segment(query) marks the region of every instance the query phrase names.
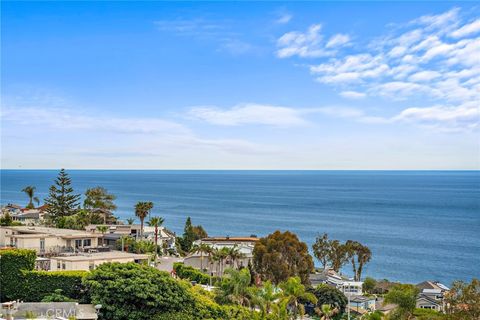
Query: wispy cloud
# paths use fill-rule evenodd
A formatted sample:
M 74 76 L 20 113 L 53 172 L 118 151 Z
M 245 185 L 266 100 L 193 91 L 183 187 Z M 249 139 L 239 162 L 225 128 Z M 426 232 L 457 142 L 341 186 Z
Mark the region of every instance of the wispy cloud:
M 395 117 L 395 121 L 424 122 L 427 114 L 431 122 L 437 122 L 438 127 L 444 126 L 450 128 L 463 127 L 467 130 L 478 127 L 480 121 L 479 110 L 469 107 L 480 100 L 480 22 L 477 18 L 468 20 L 463 17 L 459 8 L 454 8 L 446 12 L 432 15 L 425 15 L 396 27 L 395 29 L 345 51 L 338 47 L 335 56 L 329 56 L 329 48 L 350 44 L 351 40 L 348 35 L 339 34 L 331 37 L 327 44 L 323 45 L 320 24 L 314 25 L 305 33 L 294 31 L 284 34 L 278 41 L 280 48 L 276 54 L 282 58 L 297 56 L 303 58 L 319 58 L 321 62 L 310 65 L 310 71 L 317 81 L 323 84 L 340 88 L 340 95 L 347 99 L 372 98 L 384 98 L 407 102 L 411 104 L 424 105 L 425 113 L 419 108 L 412 108 L 407 105 L 403 113 Z M 453 121 L 448 117 L 456 117 L 458 121 Z
M 190 117 L 205 121 L 213 124 L 226 126 L 249 125 L 247 124 L 261 125 L 265 125 L 281 127 L 302 126 L 307 124 L 307 121 L 303 119 L 300 112 L 292 108 L 278 106 L 254 104 L 241 104 L 228 109 L 223 109 L 216 107 L 195 107 L 190 109 L 188 113 Z
M 154 25 L 159 31 L 173 33 L 177 35 L 190 36 L 200 36 L 204 37 L 209 36 L 215 36 L 221 33 L 229 32 L 225 25 L 221 23 L 208 20 L 200 18 L 194 19 L 184 19 L 164 20 L 160 20 L 154 21 Z
M 346 34 L 337 34 L 333 36 L 329 39 L 329 40 L 325 46 L 327 48 L 333 48 L 343 46 L 349 43 L 350 41 L 350 36 Z

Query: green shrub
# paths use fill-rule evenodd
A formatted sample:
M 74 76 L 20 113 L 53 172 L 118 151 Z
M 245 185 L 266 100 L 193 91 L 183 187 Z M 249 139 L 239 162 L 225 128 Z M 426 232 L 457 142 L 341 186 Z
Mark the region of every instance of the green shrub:
M 21 285 L 23 277 L 22 271 L 26 270 L 26 271 L 34 269 L 36 256 L 36 252 L 32 250 L 20 249 L 8 249 L 4 250 L 0 250 L 0 286 L 1 300 L 3 301 L 19 299 L 22 291 L 22 287 Z
M 210 283 L 210 276 L 190 266 L 186 266 L 182 263 L 181 262 L 177 262 L 176 264 L 175 262 L 173 267 L 177 276 L 182 279 L 187 279 L 191 281 L 194 281 L 200 284 L 204 284 L 206 285 Z
M 188 289 L 188 285 L 183 282 L 171 278 L 168 273 L 160 271 L 152 267 L 131 263 L 103 263 L 85 277 L 84 282 L 91 296 L 92 303 L 103 305 L 102 314 L 104 319 L 115 320 L 122 320 L 149 319 L 160 313 L 173 313 L 193 310 L 194 304 L 194 298 Z
M 90 272 L 86 271 L 55 271 L 51 272 L 45 271 L 23 271 L 22 292 L 19 293 L 19 299 L 26 301 L 35 302 L 40 301 L 49 295 L 54 294 L 56 289 L 61 289 L 63 295 L 69 298 L 83 301 L 87 300 L 85 289 L 82 283 L 82 279 Z
M 64 295 L 72 299 L 80 300 L 83 302 L 88 299 L 82 286 L 82 278 L 89 272 L 83 271 L 60 271 L 50 272 L 33 270 L 35 266 L 36 252 L 32 250 L 20 249 L 9 249 L 5 250 L 0 250 L 0 279 L 1 297 L 2 301 L 13 300 L 19 299 L 24 301 L 33 302 L 41 301 L 45 296 L 53 294 L 57 289 L 61 289 Z

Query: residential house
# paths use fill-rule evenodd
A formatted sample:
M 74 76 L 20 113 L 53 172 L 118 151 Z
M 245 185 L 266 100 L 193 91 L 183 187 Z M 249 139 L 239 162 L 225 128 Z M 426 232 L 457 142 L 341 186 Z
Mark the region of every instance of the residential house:
M 139 225 L 123 225 L 120 224 L 116 225 L 102 225 L 108 227 L 108 230 L 103 237 L 106 245 L 114 249 L 118 240 L 124 236 L 128 236 L 137 239 L 139 238 L 141 226 Z M 158 228 L 157 243 L 160 246 L 165 247 L 168 249 L 175 249 L 175 234 L 166 228 L 162 226 Z M 150 226 L 144 226 L 144 238 L 148 240 L 154 241 L 155 237 L 155 228 Z M 86 227 L 86 231 L 91 232 L 98 233 L 97 227 L 100 225 L 89 225 Z
M 50 264 L 49 271 L 72 270 L 93 270 L 102 263 L 111 262 L 126 263 L 130 262 L 143 263 L 148 263 L 149 255 L 145 254 L 137 254 L 119 251 L 108 251 L 104 252 L 88 252 L 72 254 L 66 254 L 53 257 L 50 258 Z
M 352 309 L 360 313 L 364 311 L 368 311 L 367 312 L 376 310 L 376 298 L 374 297 L 361 296 L 356 295 L 358 296 L 353 296 L 349 297 L 349 302 L 348 306 Z
M 38 255 L 55 255 L 62 252 L 70 252 L 83 251 L 92 248 L 98 247 L 98 239 L 102 234 L 77 230 L 52 228 L 48 227 L 28 226 L 11 226 L 9 227 L 0 227 L 0 246 L 7 246 L 25 249 L 31 249 L 36 251 Z
M 417 308 L 428 309 L 437 310 L 435 311 L 443 312 L 445 308 L 444 303 L 444 296 L 448 293 L 450 289 L 442 283 L 435 281 L 425 281 L 416 285 L 420 292 L 417 298 Z
M 309 278 L 313 287 L 317 286 L 320 284 L 324 284 L 329 285 L 336 288 L 341 291 L 346 295 L 357 296 L 361 296 L 363 293 L 363 281 L 354 281 L 349 278 L 339 274 L 332 269 L 326 269 L 316 273 L 310 274 Z
M 259 238 L 255 237 L 226 237 L 210 237 L 195 241 L 193 245 L 198 245 L 205 244 L 215 249 L 230 248 L 237 248 L 242 257 L 235 262 L 228 258 L 226 259 L 224 267 L 246 267 L 253 258 L 253 249 Z M 201 252 L 195 252 L 187 256 L 184 260 L 184 264 L 199 269 L 203 267 L 204 271 L 207 269 L 214 275 L 218 269 L 217 267 L 219 262 L 215 262 L 203 253 Z

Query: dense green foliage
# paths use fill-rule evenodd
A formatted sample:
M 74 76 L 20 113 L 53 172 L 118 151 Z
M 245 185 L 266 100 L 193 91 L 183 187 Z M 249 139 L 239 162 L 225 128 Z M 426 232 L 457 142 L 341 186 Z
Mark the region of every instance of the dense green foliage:
M 133 263 L 105 263 L 99 266 L 84 279 L 84 283 L 88 289 L 93 303 L 103 305 L 102 313 L 104 318 L 110 320 L 133 319 L 148 319 L 159 313 L 168 312 L 180 312 L 186 310 L 192 310 L 194 306 L 194 300 L 192 295 L 188 293 L 188 289 L 186 285 L 170 277 L 168 273 L 162 272 L 154 268 Z
M 35 265 L 36 254 L 34 250 L 14 249 L 0 251 L 1 258 L 0 261 L 0 281 L 1 286 L 2 300 L 14 300 L 19 299 L 24 301 L 33 302 L 41 301 L 44 297 L 53 294 L 57 289 L 61 289 L 64 295 L 73 299 L 82 299 L 84 296 L 84 291 L 82 285 L 82 278 L 88 273 L 85 271 L 60 271 L 50 272 L 33 270 Z
M 180 262 L 176 262 L 178 263 L 174 263 L 173 267 L 175 272 L 178 277 L 182 279 L 186 279 L 190 281 L 194 281 L 200 284 L 205 284 L 205 285 L 210 283 L 210 276 L 190 266 L 186 266 L 182 263 Z
M 45 297 L 54 293 L 56 289 L 61 289 L 63 295 L 76 300 L 83 300 L 85 292 L 84 286 L 82 284 L 82 279 L 89 273 L 86 271 L 23 271 L 23 278 L 18 295 L 21 300 L 33 302 L 41 301 Z
M 256 244 L 253 251 L 253 259 L 255 272 L 264 280 L 269 280 L 276 284 L 286 280 L 290 277 L 299 276 L 303 284 L 309 283 L 309 275 L 313 270 L 314 267 L 312 258 L 309 254 L 307 245 L 299 240 L 295 234 L 288 231 L 283 233 L 279 231 L 275 232 L 259 240 Z
M 242 320 L 253 319 L 250 310 L 236 306 L 221 306 L 214 301 L 212 294 L 197 287 L 192 287 L 187 283 L 173 279 L 166 273 L 151 267 L 130 263 L 123 264 L 117 263 L 106 263 L 101 265 L 85 278 L 84 282 L 88 289 L 94 304 L 103 304 L 102 313 L 102 318 L 111 320 L 132 319 L 155 319 L 159 320 L 168 319 L 236 319 Z
M 76 301 L 64 295 L 63 294 L 63 290 L 61 289 L 55 289 L 54 292 L 47 295 L 40 301 L 43 302 L 69 302 Z
M 348 303 L 347 297 L 339 290 L 333 287 L 326 285 L 322 285 L 310 290 L 316 297 L 317 301 L 316 305 L 319 310 L 324 305 L 330 306 L 333 310 L 337 310 L 337 315 L 340 316 L 345 312 L 346 307 Z
M 65 171 L 64 169 L 61 169 L 58 176 L 49 190 L 49 196 L 45 199 L 45 203 L 47 206 L 46 212 L 51 223 L 56 225 L 60 218 L 74 215 L 79 208 L 79 204 L 80 194 L 74 194 L 73 188 L 71 186 L 71 179 Z
M 6 250 L 0 250 L 0 287 L 1 299 L 2 301 L 19 299 L 22 290 L 21 285 L 23 277 L 22 270 L 28 271 L 34 269 L 36 256 L 35 251 L 22 249 L 8 249 Z

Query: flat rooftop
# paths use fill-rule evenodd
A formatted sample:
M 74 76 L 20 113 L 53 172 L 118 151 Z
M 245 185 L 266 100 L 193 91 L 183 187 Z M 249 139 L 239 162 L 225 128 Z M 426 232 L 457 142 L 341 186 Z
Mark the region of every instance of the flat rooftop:
M 145 254 L 138 254 L 119 251 L 107 251 L 109 252 L 88 253 L 76 254 L 61 256 L 52 257 L 51 259 L 62 261 L 87 261 L 106 260 L 125 259 L 129 258 L 139 260 L 144 260 L 149 258 L 149 255 Z
M 20 235 L 15 236 L 33 235 L 29 237 L 35 237 L 35 235 L 44 235 L 61 237 L 66 238 L 89 237 L 102 237 L 102 233 L 95 233 L 79 230 L 67 229 L 53 228 L 49 227 L 27 226 L 15 226 L 11 227 L 1 227 L 7 229 L 21 233 Z
M 254 242 L 259 241 L 259 238 L 255 237 L 207 237 L 209 238 L 204 238 L 200 240 L 203 242 Z

